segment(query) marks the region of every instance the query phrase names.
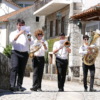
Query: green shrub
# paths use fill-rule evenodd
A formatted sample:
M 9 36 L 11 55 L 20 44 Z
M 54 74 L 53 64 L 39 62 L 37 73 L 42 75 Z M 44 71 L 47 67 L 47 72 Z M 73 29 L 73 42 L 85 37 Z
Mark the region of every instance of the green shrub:
M 47 40 L 49 48 L 49 51 L 47 52 L 52 52 L 53 48 L 54 41 L 55 42 L 59 40 L 59 38 L 54 38 L 56 39 L 51 39 Z
M 12 46 L 13 45 L 9 44 L 5 46 L 7 47 L 5 48 L 4 49 L 3 54 L 7 56 L 9 58 L 11 58 L 11 54 Z

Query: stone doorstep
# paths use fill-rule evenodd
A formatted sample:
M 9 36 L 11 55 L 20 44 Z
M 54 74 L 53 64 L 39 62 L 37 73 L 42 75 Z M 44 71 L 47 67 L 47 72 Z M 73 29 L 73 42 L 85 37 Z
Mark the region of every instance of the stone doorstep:
M 43 77 L 43 79 L 47 80 L 56 81 L 57 81 L 57 74 L 44 74 Z M 80 80 L 81 79 L 77 77 L 73 77 L 72 81 L 75 82 L 79 82 Z M 66 81 L 71 81 L 71 79 L 67 74 L 66 77 Z M 30 77 L 32 80 L 33 76 L 33 72 L 30 73 Z

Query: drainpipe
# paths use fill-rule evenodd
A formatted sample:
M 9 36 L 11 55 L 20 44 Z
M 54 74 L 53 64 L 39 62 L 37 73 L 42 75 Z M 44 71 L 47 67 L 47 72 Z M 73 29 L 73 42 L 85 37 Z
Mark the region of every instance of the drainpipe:
M 6 24 L 6 45 L 9 44 L 9 21 L 7 21 Z
M 47 16 L 45 16 L 45 23 L 46 31 L 45 29 L 46 33 L 46 41 L 47 39 Z

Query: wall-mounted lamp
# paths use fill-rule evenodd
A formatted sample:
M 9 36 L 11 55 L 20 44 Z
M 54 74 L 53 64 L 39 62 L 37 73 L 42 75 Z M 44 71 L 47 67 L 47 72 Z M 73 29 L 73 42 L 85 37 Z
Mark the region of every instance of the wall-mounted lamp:
M 80 20 L 77 22 L 78 27 L 81 29 L 82 28 L 82 24 Z
M 61 22 L 61 20 L 62 16 L 60 12 L 58 12 L 56 16 L 58 21 Z

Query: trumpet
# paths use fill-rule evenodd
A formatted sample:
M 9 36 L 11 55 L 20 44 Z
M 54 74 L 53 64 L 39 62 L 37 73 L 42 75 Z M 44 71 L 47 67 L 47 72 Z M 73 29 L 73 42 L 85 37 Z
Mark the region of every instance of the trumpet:
M 71 44 L 68 40 L 63 43 L 64 47 L 68 48 L 68 46 L 69 48 Z
M 70 47 L 71 43 L 68 41 L 68 37 L 67 36 L 65 40 L 60 40 L 60 43 L 64 45 L 63 46 L 67 48 Z M 67 39 L 67 40 L 66 41 L 66 39 Z

